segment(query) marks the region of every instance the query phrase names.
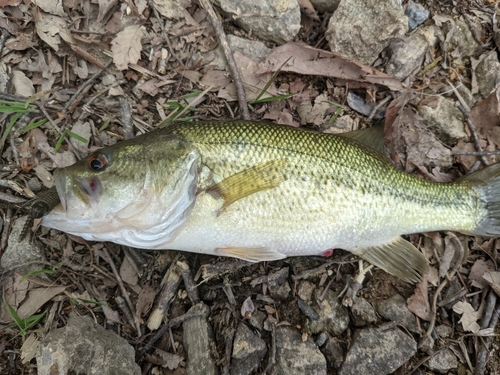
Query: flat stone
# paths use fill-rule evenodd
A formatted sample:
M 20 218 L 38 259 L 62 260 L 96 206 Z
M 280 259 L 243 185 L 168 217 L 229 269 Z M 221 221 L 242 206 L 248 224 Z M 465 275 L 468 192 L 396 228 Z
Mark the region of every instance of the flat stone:
M 230 46 L 232 51 L 239 51 L 247 56 L 259 61 L 265 58 L 271 51 L 263 42 L 255 40 L 251 40 L 243 38 L 230 34 L 226 37 L 228 37 L 228 42 Z
M 316 285 L 308 281 L 300 281 L 298 284 L 297 290 L 297 294 L 303 301 L 307 302 L 311 301 L 312 295 L 313 292 L 316 287 Z
M 387 53 L 390 57 L 385 70 L 387 74 L 391 75 L 401 80 L 406 79 L 409 75 L 414 75 L 420 71 L 426 52 L 429 50 L 430 46 L 426 37 L 420 33 L 416 32 L 408 37 L 403 37 L 392 42 L 387 49 Z M 427 29 L 433 31 L 432 27 Z
M 79 374 L 106 374 L 141 375 L 141 369 L 135 362 L 135 352 L 133 348 L 127 341 L 116 334 L 98 325 L 88 316 L 78 316 L 69 318 L 66 326 L 48 333 L 41 343 L 36 359 L 39 375 L 66 374 L 70 373 Z
M 416 3 L 410 0 L 407 5 L 405 10 L 405 14 L 408 18 L 409 29 L 412 30 L 424 22 L 429 16 L 429 11 L 425 9 L 422 5 Z
M 380 54 L 395 38 L 402 37 L 408 30 L 408 19 L 404 14 L 400 0 L 388 0 L 384 1 L 374 0 L 342 0 L 330 20 L 325 35 L 329 43 L 331 51 L 348 57 L 367 65 L 373 64 Z
M 254 370 L 258 368 L 267 351 L 267 347 L 265 342 L 254 334 L 244 323 L 240 323 L 235 334 L 233 344 L 233 348 L 230 375 L 246 375 L 251 374 Z
M 330 333 L 330 335 L 334 336 L 342 334 L 348 327 L 349 321 L 348 311 L 346 307 L 342 305 L 340 300 L 337 298 L 338 294 L 329 289 L 326 292 L 323 300 L 320 300 L 321 295 L 323 294 L 324 288 L 319 288 L 314 291 L 312 306 L 319 316 L 318 320 L 308 320 L 306 325 L 309 331 L 313 334 L 317 334 L 323 331 Z
M 248 323 L 258 330 L 262 330 L 264 321 L 266 319 L 267 315 L 263 312 L 259 310 L 255 310 L 248 319 Z
M 252 31 L 252 34 L 263 40 L 270 41 L 280 44 L 293 40 L 298 33 L 301 26 L 301 17 L 300 8 L 296 0 L 271 0 L 267 1 L 253 0 L 216 0 L 215 2 L 222 10 L 225 15 L 235 19 L 235 23 L 248 32 Z
M 309 337 L 306 341 L 302 341 L 302 335 L 294 328 L 287 326 L 281 326 L 276 329 L 276 362 L 271 371 L 271 375 L 305 375 L 303 374 L 327 375 L 326 359 L 311 339 Z
M 428 368 L 434 371 L 445 374 L 452 369 L 457 368 L 458 364 L 457 358 L 451 350 L 446 348 L 437 352 L 428 360 L 426 364 Z
M 485 98 L 492 92 L 497 88 L 500 82 L 500 63 L 498 60 L 497 54 L 495 50 L 493 50 L 486 55 L 477 65 L 475 71 L 478 87 L 480 94 Z
M 210 354 L 212 347 L 215 347 L 211 326 L 208 322 L 209 308 L 202 301 L 189 309 L 187 313 L 200 312 L 203 316 L 197 316 L 187 320 L 183 324 L 183 340 L 187 355 L 187 372 L 191 375 L 215 375 L 219 373 L 214 361 Z
M 400 367 L 416 353 L 417 349 L 417 344 L 414 339 L 396 327 L 389 328 L 385 327 L 363 329 L 355 333 L 352 345 L 349 350 L 339 372 L 339 375 L 349 375 L 353 374 L 360 375 L 385 375 L 393 372 Z
M 447 325 L 443 324 L 436 326 L 435 329 L 440 338 L 448 338 L 452 336 L 453 334 L 453 328 Z
M 399 294 L 395 294 L 395 295 L 388 299 L 377 303 L 377 310 L 380 315 L 389 321 L 393 321 L 401 325 L 406 328 L 412 332 L 418 333 L 419 332 L 417 323 L 415 315 L 408 309 L 405 299 Z
M 329 366 L 334 368 L 338 370 L 341 366 L 344 360 L 344 351 L 342 347 L 335 339 L 330 337 L 327 341 L 325 345 L 320 349 L 324 355 L 326 359 Z
M 451 49 L 457 48 L 460 50 L 462 57 L 469 57 L 475 55 L 480 48 L 480 46 L 473 37 L 469 27 L 466 22 L 460 19 L 455 19 L 455 26 L 454 30 L 450 39 Z M 481 26 L 477 24 L 471 19 L 472 26 L 476 31 L 477 35 L 481 35 Z M 451 26 L 450 22 L 445 22 L 443 30 L 446 36 L 451 30 Z
M 453 101 L 452 101 L 439 96 L 420 101 L 418 105 L 418 113 L 426 122 L 428 128 L 444 143 L 451 146 L 457 143 L 457 141 L 464 138 L 468 138 L 466 133 L 462 114 Z
M 332 13 L 336 10 L 341 1 L 342 0 L 312 0 L 310 1 L 316 11 L 323 13 L 325 12 Z
M 375 322 L 377 318 L 376 316 L 374 307 L 367 301 L 364 298 L 358 297 L 354 299 L 353 304 L 350 308 L 351 312 L 354 322 L 355 326 L 365 326 L 371 324 Z

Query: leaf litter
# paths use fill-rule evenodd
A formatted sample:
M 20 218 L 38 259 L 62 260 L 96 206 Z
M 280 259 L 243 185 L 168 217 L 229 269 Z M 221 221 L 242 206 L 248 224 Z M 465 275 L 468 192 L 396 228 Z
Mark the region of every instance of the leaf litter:
M 155 18 L 146 1 L 122 2 L 113 1 L 85 2 L 86 8 L 75 4 L 72 10 L 59 2 L 36 0 L 31 7 L 18 1 L 0 1 L 1 18 L 0 26 L 12 34 L 5 44 L 2 64 L 12 70 L 11 99 L 22 101 L 36 93 L 44 93 L 34 102 L 51 116 L 51 122 L 24 133 L 14 126 L 12 140 L 5 143 L 2 153 L 5 162 L 13 164 L 18 154 L 19 170 L 1 177 L 13 179 L 21 186 L 29 188 L 27 177 L 34 178 L 46 187 L 50 187 L 53 168 L 69 165 L 77 159 L 75 148 L 82 157 L 99 147 L 118 142 L 124 135 L 116 95 L 125 96 L 133 105 L 134 134 L 151 129 L 175 111 L 166 102 L 181 102 L 184 95 L 211 87 L 193 109 L 192 118 L 231 118 L 237 116 L 235 83 L 226 69 L 213 64 L 217 59 L 216 41 L 204 10 L 189 1 L 154 0 L 160 18 Z M 480 92 L 477 81 L 467 69 L 473 69 L 457 48 L 441 51 L 436 48 L 427 53 L 423 65 L 429 65 L 443 52 L 456 65 L 453 71 L 443 62 L 403 83 L 384 73 L 380 61 L 375 69 L 328 51 L 325 42 L 311 37 L 325 14 L 312 12 L 310 2 L 303 1 L 302 6 L 312 27 L 301 38 L 309 44 L 290 42 L 277 46 L 262 60 L 238 52 L 234 54 L 249 101 L 256 99 L 280 66 L 282 70 L 262 98 L 293 94 L 290 98 L 254 105 L 253 117 L 334 132 L 344 128 L 343 121 L 353 130 L 370 125 L 368 121 L 346 105 L 348 94 L 352 92 L 374 107 L 389 95 L 393 95 L 385 112 L 384 124 L 388 154 L 400 168 L 435 181 L 451 181 L 478 165 L 478 156 L 459 153 L 479 151 L 472 141 L 472 131 L 465 126 L 466 136 L 454 144 L 444 142 L 428 129 L 417 108 L 424 96 L 441 95 L 449 87 L 445 79 L 453 79 L 457 87 L 471 83 L 472 92 Z M 126 338 L 138 333 L 113 298 L 120 293 L 117 279 L 102 249 L 106 246 L 118 265 L 119 275 L 132 299 L 132 309 L 143 321 L 147 321 L 165 273 L 175 260 L 173 253 L 139 252 L 137 259 L 125 256 L 119 247 L 106 244 L 95 247 L 83 240 L 40 228 L 36 236 L 43 242 L 49 265 L 58 272 L 49 286 L 24 280 L 18 274 L 4 284 L 7 303 L 23 314 L 37 314 L 59 303 L 62 317 L 81 308 L 113 324 L 121 325 Z M 233 285 L 232 281 L 263 277 L 290 264 L 287 260 L 273 263 L 273 271 L 259 265 L 242 268 L 230 265 L 231 277 L 226 283 L 214 278 L 197 287 L 203 301 L 210 305 L 218 360 L 223 363 L 226 341 L 222 328 L 259 313 L 301 327 L 305 324 L 300 312 L 292 307 L 293 294 L 283 303 L 269 297 L 266 285 Z M 480 308 L 489 289 L 499 294 L 498 254 L 495 243 L 476 238 L 462 237 L 472 254 L 454 277 L 470 292 L 453 301 L 452 282 L 443 289 L 438 302 L 450 294 L 453 308 L 437 311 L 438 318 L 453 326 L 452 339 L 467 340 L 466 332 L 481 332 L 484 308 Z M 396 280 L 384 282 L 386 275 L 378 270 L 369 276 L 360 293 L 370 299 L 389 297 L 396 290 L 407 298 L 408 308 L 423 322 L 431 320 L 433 294 L 454 265 L 454 249 L 446 235 L 441 249 L 436 242 L 422 245 L 435 273 L 412 289 Z M 496 151 L 500 146 L 498 88 L 471 108 L 470 116 L 483 151 Z M 158 344 L 158 348 L 143 360 L 166 369 L 185 372 L 185 349 L 182 343 L 182 330 L 173 328 L 173 337 Z M 431 7 L 437 27 L 443 28 L 443 46 L 449 46 L 457 30 L 454 18 L 437 14 L 439 9 Z M 175 319 L 186 314 L 192 302 L 183 289 L 173 296 L 167 319 Z M 6 361 L 5 348 L 22 348 L 25 365 L 33 358 L 34 348 L 16 338 L 10 343 L 0 344 L 0 360 Z M 103 77 L 92 80 L 84 92 L 74 98 L 75 91 L 112 59 L 114 63 L 107 72 L 117 80 L 107 84 Z M 185 256 L 195 272 L 200 266 L 216 268 L 217 264 L 211 257 Z M 330 275 L 354 274 L 355 266 L 334 263 L 327 265 Z M 241 309 L 229 307 L 223 288 L 233 294 Z M 482 9 L 466 9 L 487 23 L 491 16 Z M 88 142 L 78 141 L 60 137 L 67 129 Z M 332 281 L 330 288 L 341 290 L 344 284 L 340 276 Z M 329 273 L 320 273 L 315 282 L 322 284 Z M 95 22 L 86 22 L 81 16 L 84 9 Z M 224 24 L 228 29 L 245 37 L 234 25 Z M 163 63 L 168 67 L 162 75 L 156 71 Z M 494 155 L 486 155 L 491 164 L 499 159 Z M 310 270 L 325 263 L 319 261 L 310 265 Z M 451 31 L 444 32 L 445 24 L 452 24 Z M 5 332 L 13 337 L 16 333 L 10 328 Z M 475 359 L 476 352 L 470 349 L 468 355 Z M 305 270 L 291 268 L 294 275 Z M 9 317 L 4 314 L 1 322 L 9 322 Z M 76 102 L 70 111 L 70 97 Z M 13 217 L 4 212 L 4 221 Z M 46 116 L 40 112 L 31 116 Z

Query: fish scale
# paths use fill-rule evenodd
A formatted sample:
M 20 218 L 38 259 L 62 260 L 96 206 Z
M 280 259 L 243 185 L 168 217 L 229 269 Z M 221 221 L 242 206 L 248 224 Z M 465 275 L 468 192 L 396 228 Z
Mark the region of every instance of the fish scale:
M 97 151 L 88 158 L 54 173 L 58 192 L 65 207 L 56 209 L 43 219 L 43 225 L 63 230 L 90 240 L 109 241 L 130 246 L 155 249 L 172 249 L 236 257 L 250 261 L 274 260 L 296 255 L 318 255 L 331 248 L 345 249 L 408 281 L 418 281 L 420 273 L 427 271 L 427 261 L 420 252 L 400 235 L 425 231 L 450 230 L 483 235 L 498 235 L 500 231 L 500 166 L 495 165 L 452 183 L 435 183 L 398 171 L 385 156 L 357 140 L 359 135 L 350 134 L 339 136 L 261 122 L 241 121 L 199 121 L 190 123 L 178 123 Z M 89 167 L 96 157 L 105 161 L 105 169 L 94 171 Z

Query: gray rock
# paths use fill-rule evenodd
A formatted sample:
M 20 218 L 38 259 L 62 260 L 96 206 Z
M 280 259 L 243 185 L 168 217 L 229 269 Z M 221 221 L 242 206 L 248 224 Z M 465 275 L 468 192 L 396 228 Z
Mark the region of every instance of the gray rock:
M 288 282 L 289 271 L 289 267 L 285 267 L 275 272 L 270 273 L 267 277 L 267 281 L 270 297 L 280 299 L 285 299 L 289 297 L 291 290 L 290 286 Z
M 229 44 L 232 51 L 239 51 L 247 56 L 252 58 L 257 61 L 264 59 L 271 51 L 271 49 L 266 47 L 265 44 L 259 41 L 246 39 L 233 35 L 227 35 Z
M 467 138 L 463 121 L 463 116 L 459 109 L 456 107 L 455 102 L 451 101 L 440 96 L 425 100 L 427 99 L 421 100 L 418 106 L 418 114 L 424 118 L 428 127 L 438 138 L 442 142 L 448 145 L 454 145 L 460 139 Z
M 498 86 L 500 82 L 500 63 L 498 59 L 496 50 L 493 50 L 486 55 L 477 65 L 475 72 L 476 77 L 479 91 L 485 99 L 491 92 L 495 90 Z
M 449 349 L 444 349 L 437 352 L 428 360 L 426 364 L 428 368 L 434 371 L 445 374 L 450 370 L 458 367 L 458 362 L 456 357 L 453 352 Z
M 344 360 L 344 351 L 341 345 L 334 339 L 330 337 L 327 341 L 325 345 L 320 349 L 324 355 L 327 361 L 327 364 L 336 369 L 340 368 Z
M 353 299 L 353 305 L 350 307 L 355 326 L 365 326 L 371 324 L 375 322 L 377 318 L 376 317 L 375 311 L 372 305 L 367 301 L 364 298 L 358 297 Z
M 413 338 L 402 332 L 399 328 L 395 327 L 389 328 L 385 327 L 364 329 L 356 332 L 351 346 L 342 365 L 339 375 L 349 375 L 353 374 L 362 375 L 384 375 L 392 373 L 412 357 L 417 352 L 417 344 Z
M 97 325 L 89 316 L 69 317 L 66 327 L 54 330 L 46 335 L 41 344 L 36 358 L 37 362 L 39 375 L 53 375 L 56 368 L 56 374 L 66 374 L 70 373 L 81 374 L 126 375 L 141 375 L 141 369 L 135 362 L 135 351 L 129 343 L 115 333 Z
M 281 326 L 276 329 L 276 362 L 271 371 L 271 375 L 294 375 L 313 374 L 318 375 L 327 374 L 326 362 L 325 358 L 314 343 L 310 338 L 303 342 L 301 334 L 296 329 L 286 326 Z
M 440 338 L 448 338 L 452 336 L 453 334 L 453 328 L 447 325 L 443 324 L 436 326 L 435 329 L 437 333 Z
M 22 231 L 27 219 L 27 216 L 23 216 L 18 218 L 12 228 L 9 238 L 8 245 L 0 260 L 0 267 L 7 269 L 25 263 L 37 261 L 46 261 L 42 247 L 35 241 L 31 241 L 29 234 L 24 238 L 21 238 Z M 16 267 L 16 272 L 23 274 L 40 269 L 40 265 L 35 263 L 30 265 L 21 267 Z
M 248 319 L 248 323 L 258 330 L 262 330 L 264 321 L 266 319 L 267 315 L 263 312 L 259 310 L 255 310 Z
M 234 18 L 236 23 L 245 30 L 255 35 L 261 39 L 274 42 L 280 44 L 293 40 L 299 31 L 301 18 L 300 9 L 297 1 L 289 0 L 272 0 L 268 1 L 250 0 L 216 0 L 216 3 L 228 17 Z
M 312 4 L 316 11 L 323 13 L 325 12 L 332 13 L 337 9 L 339 4 L 340 4 L 341 0 L 310 0 L 311 4 Z
M 321 295 L 323 294 L 324 288 L 319 288 L 315 290 L 313 300 L 312 306 L 316 311 L 319 316 L 319 319 L 313 320 L 308 319 L 306 325 L 309 331 L 313 334 L 317 334 L 323 331 L 330 333 L 333 336 L 339 335 L 345 331 L 348 327 L 349 322 L 348 309 L 342 305 L 340 300 L 337 298 L 338 294 L 329 289 L 326 292 L 323 300 L 320 300 Z
M 404 14 L 408 17 L 408 21 L 409 29 L 412 30 L 424 22 L 429 16 L 429 11 L 425 9 L 422 5 L 416 3 L 410 0 L 407 5 L 407 7 Z
M 311 301 L 312 295 L 313 292 L 316 287 L 316 285 L 308 281 L 300 281 L 297 288 L 297 294 L 303 301 L 307 302 Z
M 329 338 L 329 335 L 325 332 L 321 332 L 317 337 L 315 341 L 316 346 L 320 347 L 321 348 L 326 343 Z
M 299 298 L 297 302 L 300 310 L 311 320 L 318 320 L 320 317 L 316 311 L 306 302 L 300 299 Z
M 470 108 L 474 107 L 477 101 L 474 97 L 471 91 L 466 85 L 462 84 L 456 86 L 456 88 L 459 93 L 462 97 L 462 98 Z
M 231 365 L 231 375 L 246 375 L 250 374 L 259 367 L 261 362 L 267 351 L 266 343 L 260 338 L 255 335 L 244 323 L 240 323 L 236 332 L 233 343 L 233 349 Z
M 377 303 L 377 310 L 380 315 L 386 319 L 398 323 L 412 332 L 418 333 L 419 332 L 417 323 L 415 315 L 408 309 L 405 299 L 399 294 L 395 294 L 395 295 L 388 299 Z
M 433 28 L 429 27 L 422 30 L 422 31 L 414 33 L 408 37 L 404 37 L 396 40 L 391 43 L 387 50 L 388 55 L 390 56 L 386 68 L 386 73 L 391 75 L 401 80 L 403 80 L 409 76 L 417 73 L 420 69 L 426 53 L 430 46 L 429 43 L 429 39 L 434 39 L 425 34 L 433 34 Z
M 331 18 L 325 35 L 329 43 L 331 51 L 351 58 L 362 63 L 369 65 L 373 64 L 382 50 L 390 44 L 395 38 L 401 37 L 408 31 L 408 20 L 403 12 L 400 0 L 389 0 L 385 1 L 373 0 L 342 0 Z
M 218 374 L 218 370 L 210 354 L 211 348 L 214 344 L 212 330 L 210 325 L 207 320 L 209 313 L 209 308 L 202 301 L 189 309 L 187 313 L 199 312 L 204 314 L 187 320 L 183 323 L 183 340 L 187 355 L 187 372 L 191 375 L 213 375 Z
M 473 37 L 468 25 L 465 21 L 459 19 L 455 21 L 455 27 L 451 37 L 450 42 L 452 49 L 458 48 L 461 53 L 462 57 L 468 57 L 472 56 L 476 54 L 480 47 Z M 443 30 L 446 36 L 450 32 L 452 27 L 449 21 L 444 24 Z M 472 24 L 476 31 L 477 35 L 481 35 L 481 27 L 473 22 L 471 19 Z

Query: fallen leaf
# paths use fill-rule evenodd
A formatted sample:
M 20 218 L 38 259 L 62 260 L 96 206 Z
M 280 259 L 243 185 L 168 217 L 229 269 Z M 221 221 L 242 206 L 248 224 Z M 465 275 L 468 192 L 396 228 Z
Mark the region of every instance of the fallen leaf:
M 255 310 L 255 307 L 253 302 L 250 296 L 243 302 L 243 303 L 241 307 L 241 314 L 244 319 L 248 318 Z
M 145 34 L 145 30 L 144 26 L 138 25 L 130 25 L 120 32 L 117 35 L 111 43 L 112 45 L 111 49 L 113 54 L 113 60 L 118 70 L 124 70 L 128 68 L 128 64 L 131 63 L 135 64 L 139 61 L 142 48 L 141 40 Z
M 453 311 L 463 316 L 461 318 L 458 323 L 462 323 L 462 326 L 465 331 L 469 331 L 475 333 L 479 331 L 480 327 L 477 321 L 480 318 L 478 312 L 475 311 L 470 303 L 466 302 L 457 302 L 453 307 Z
M 1 8 L 9 6 L 18 6 L 21 2 L 23 0 L 0 0 L 0 8 Z
M 500 272 L 485 272 L 483 276 L 483 279 L 489 283 L 490 287 L 494 290 L 496 294 L 500 296 Z
M 137 299 L 136 308 L 136 315 L 140 317 L 144 317 L 151 308 L 157 293 L 155 289 L 148 285 L 145 285 L 141 290 L 138 295 Z
M 28 363 L 34 358 L 36 354 L 41 341 L 37 339 L 37 335 L 35 333 L 31 333 L 26 339 L 23 344 L 21 348 L 21 360 L 23 364 L 27 364 Z
M 398 91 L 402 90 L 401 82 L 397 79 L 373 68 L 354 61 L 346 57 L 327 51 L 318 49 L 294 42 L 290 42 L 275 48 L 260 65 L 261 67 L 257 74 L 273 72 L 277 70 L 281 67 L 281 71 L 286 72 L 292 72 L 305 75 L 316 75 L 324 77 L 331 77 L 351 82 L 349 84 L 350 89 L 356 85 L 352 83 L 358 83 L 362 86 L 371 85 L 375 84 L 385 86 L 391 90 Z
M 428 321 L 432 320 L 432 314 L 428 298 L 428 287 L 427 276 L 428 275 L 424 274 L 421 282 L 417 284 L 413 294 L 407 301 L 407 305 L 409 310 L 422 319 Z
M 64 20 L 60 17 L 43 13 L 44 12 L 36 11 L 35 14 L 35 20 L 36 30 L 39 37 L 46 43 L 56 51 L 60 50 L 59 49 L 59 44 L 61 43 L 61 39 L 59 35 L 59 30 L 66 30 L 66 24 Z
M 471 269 L 468 279 L 470 280 L 472 285 L 478 288 L 482 289 L 489 284 L 483 277 L 484 274 L 494 270 L 494 264 L 490 261 L 485 261 L 481 259 L 477 259 Z
M 62 5 L 62 1 L 46 0 L 32 0 L 33 3 L 44 11 L 51 14 L 62 17 L 66 16 Z
M 35 94 L 35 89 L 32 81 L 26 76 L 24 72 L 17 70 L 13 70 L 12 75 L 12 84 L 14 88 L 16 94 L 23 97 L 30 97 Z
M 130 261 L 128 257 L 124 257 L 122 264 L 121 262 L 120 271 L 120 275 L 122 279 L 122 280 L 130 285 L 137 285 L 138 279 L 137 270 L 134 266 Z

